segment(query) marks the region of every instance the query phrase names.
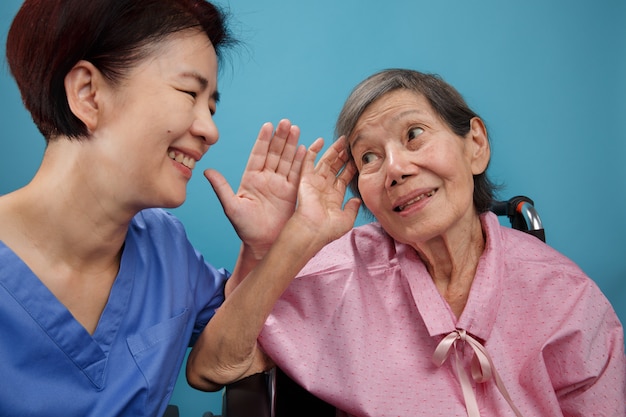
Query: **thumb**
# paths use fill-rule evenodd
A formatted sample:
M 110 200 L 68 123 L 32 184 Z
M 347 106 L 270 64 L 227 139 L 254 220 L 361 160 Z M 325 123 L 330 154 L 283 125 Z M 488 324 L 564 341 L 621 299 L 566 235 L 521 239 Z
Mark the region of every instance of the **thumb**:
M 344 212 L 349 214 L 348 215 L 352 220 L 353 225 L 356 220 L 361 203 L 361 200 L 358 198 L 351 198 L 345 203 L 344 208 Z
M 217 171 L 213 169 L 206 169 L 204 172 L 204 176 L 206 177 L 213 189 L 223 208 L 226 213 L 228 213 L 232 203 L 231 203 L 235 195 L 231 187 L 223 175 Z

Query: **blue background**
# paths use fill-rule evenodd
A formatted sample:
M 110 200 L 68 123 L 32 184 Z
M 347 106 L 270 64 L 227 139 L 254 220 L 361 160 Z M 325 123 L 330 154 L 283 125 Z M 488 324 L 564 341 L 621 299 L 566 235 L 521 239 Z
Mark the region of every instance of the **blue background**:
M 622 211 L 626 209 L 626 3 L 622 0 L 528 0 L 521 2 L 449 0 L 429 1 L 319 0 L 311 3 L 288 0 L 225 0 L 217 2 L 233 13 L 232 29 L 244 45 L 235 50 L 221 73 L 220 88 L 223 97 L 216 118 L 222 137 L 198 165 L 189 186 L 187 203 L 175 211 L 187 227 L 190 238 L 214 265 L 232 268 L 240 245 L 201 171 L 209 166 L 222 171 L 235 189 L 261 123 L 288 118 L 301 127 L 301 140 L 309 145 L 318 135 L 330 140 L 339 109 L 353 86 L 373 72 L 390 67 L 406 67 L 439 74 L 458 89 L 488 124 L 492 146 L 491 178 L 506 185 L 502 198 L 525 193 L 533 198 L 546 228 L 548 243 L 578 263 L 598 284 L 614 306 L 623 323 L 626 319 L 626 221 Z M 0 195 L 26 184 L 37 169 L 45 144 L 21 104 L 19 94 L 3 59 L 7 29 L 21 2 L 17 0 L 2 0 L 0 7 L 0 37 L 2 52 L 0 71 Z M 181 375 L 172 402 L 178 404 L 184 417 L 201 416 L 205 410 L 220 414 L 221 395 L 200 393 L 188 388 Z

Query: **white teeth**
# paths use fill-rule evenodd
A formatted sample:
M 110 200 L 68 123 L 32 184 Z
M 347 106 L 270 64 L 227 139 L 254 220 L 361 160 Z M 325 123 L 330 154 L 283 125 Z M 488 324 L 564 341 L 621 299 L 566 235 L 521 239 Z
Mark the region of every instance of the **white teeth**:
M 173 160 L 184 165 L 190 169 L 192 169 L 195 167 L 196 161 L 192 158 L 176 152 L 172 150 L 168 151 L 168 156 Z
M 398 207 L 394 210 L 399 212 L 404 210 L 406 207 L 419 201 L 425 197 L 430 197 L 434 195 L 435 191 L 436 190 L 431 190 L 430 192 L 423 194 L 420 195 L 414 198 L 406 203 Z

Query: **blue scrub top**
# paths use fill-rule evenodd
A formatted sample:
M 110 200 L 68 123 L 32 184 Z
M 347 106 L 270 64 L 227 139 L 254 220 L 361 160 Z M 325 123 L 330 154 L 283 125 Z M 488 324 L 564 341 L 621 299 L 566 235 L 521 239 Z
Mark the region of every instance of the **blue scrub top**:
M 50 416 L 98 416 L 161 416 L 170 398 L 188 346 L 192 343 L 224 300 L 223 289 L 229 272 L 211 267 L 191 245 L 180 222 L 170 214 L 160 209 L 143 210 L 133 219 L 125 242 L 120 269 L 94 335 L 89 334 L 11 249 L 0 243 L 0 417 Z

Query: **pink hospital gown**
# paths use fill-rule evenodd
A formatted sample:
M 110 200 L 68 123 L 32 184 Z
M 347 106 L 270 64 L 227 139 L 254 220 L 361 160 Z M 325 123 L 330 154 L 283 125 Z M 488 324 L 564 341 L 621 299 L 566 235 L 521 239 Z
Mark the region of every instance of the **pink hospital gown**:
M 353 416 L 459 417 L 469 415 L 456 364 L 469 379 L 470 390 L 481 416 L 515 416 L 513 408 L 499 389 L 494 377 L 480 383 L 472 378 L 471 363 L 475 353 L 469 342 L 456 341 L 456 347 L 439 366 L 433 362 L 434 352 L 445 336 L 464 333 L 485 348 L 512 403 L 524 417 L 593 416 L 626 416 L 626 367 L 622 326 L 610 304 L 593 281 L 572 262 L 536 238 L 500 225 L 496 216 L 489 213 L 480 216 L 487 239 L 465 309 L 458 321 L 437 290 L 423 263 L 411 247 L 394 241 L 375 223 L 359 227 L 327 246 L 307 265 L 278 302 L 260 337 L 263 348 L 288 375 L 314 394 Z

